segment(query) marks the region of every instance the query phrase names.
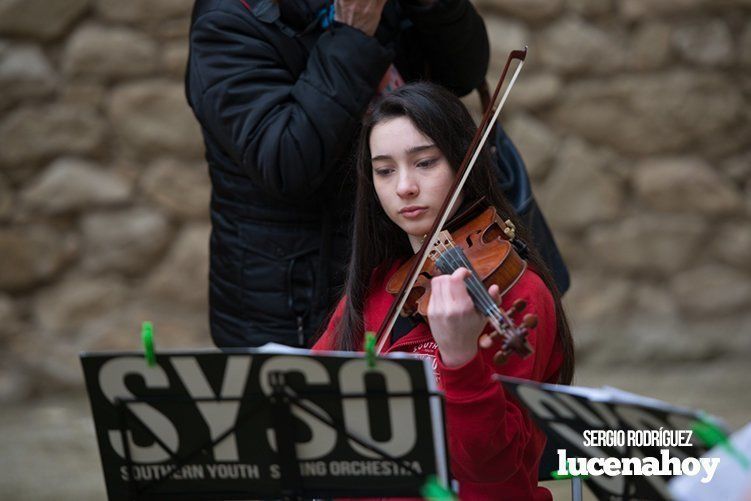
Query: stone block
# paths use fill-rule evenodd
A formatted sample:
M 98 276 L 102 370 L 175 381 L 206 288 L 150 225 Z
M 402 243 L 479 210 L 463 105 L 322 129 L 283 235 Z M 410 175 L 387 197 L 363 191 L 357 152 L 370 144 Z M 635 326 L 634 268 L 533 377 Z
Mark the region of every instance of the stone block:
M 95 0 L 96 11 L 101 17 L 109 21 L 131 23 L 139 23 L 146 24 L 151 22 L 158 23 L 171 18 L 190 15 L 191 9 L 194 2 L 190 0 L 134 0 L 127 2 L 121 2 L 117 0 Z
M 182 40 L 175 42 L 171 42 L 166 45 L 161 56 L 161 68 L 170 76 L 176 78 L 182 78 L 185 74 L 188 55 L 188 47 L 184 40 Z
M 531 179 L 541 179 L 547 174 L 552 160 L 559 146 L 558 138 L 547 126 L 529 114 L 519 114 L 506 124 L 505 129 L 519 150 L 528 170 Z
M 69 39 L 65 47 L 62 64 L 63 70 L 69 77 L 84 76 L 108 81 L 145 75 L 156 70 L 158 63 L 157 44 L 145 34 L 132 29 L 91 24 L 87 24 L 78 29 Z
M 692 266 L 695 257 L 705 242 L 708 226 L 702 218 L 696 216 L 658 215 L 653 213 L 631 216 L 607 226 L 599 226 L 589 229 L 584 242 L 591 251 L 591 258 L 609 269 L 625 272 L 649 274 L 656 277 L 664 277 Z
M 68 339 L 75 339 L 83 326 L 91 321 L 109 316 L 124 304 L 128 295 L 126 285 L 121 281 L 114 277 L 74 275 L 42 290 L 34 297 L 32 310 L 34 322 L 51 336 L 50 341 Z
M 596 79 L 584 80 L 565 87 L 560 102 L 549 118 L 557 127 L 564 128 L 593 142 L 608 145 L 623 153 L 642 155 L 681 151 L 699 141 L 711 142 L 722 135 L 722 131 L 737 125 L 745 108 L 744 98 L 735 84 L 719 75 L 681 71 L 643 75 L 621 76 L 611 79 Z
M 3 177 L 0 177 L 0 221 L 5 220 L 9 218 L 14 207 L 14 192 L 10 186 Z
M 537 44 L 540 55 L 539 62 L 546 67 L 565 74 L 600 73 L 610 73 L 623 67 L 626 59 L 625 44 L 625 34 L 616 27 L 607 31 L 576 16 L 567 16 L 557 21 L 545 29 L 539 36 Z
M 573 273 L 571 287 L 564 297 L 564 305 L 570 320 L 577 325 L 598 323 L 604 325 L 616 319 L 622 318 L 630 309 L 634 300 L 634 292 L 635 286 L 632 281 L 610 274 L 604 274 L 600 271 L 594 270 L 578 270 Z
M 749 151 L 734 155 L 722 162 L 720 166 L 723 173 L 730 179 L 742 185 L 744 181 L 751 179 L 751 148 Z
M 730 214 L 744 210 L 741 192 L 736 188 L 707 163 L 698 157 L 673 157 L 671 158 L 656 158 L 643 161 L 636 167 L 634 175 L 634 185 L 637 195 L 646 206 L 663 211 L 702 213 L 715 215 Z
M 67 80 L 60 90 L 60 102 L 71 105 L 80 106 L 86 108 L 102 108 L 108 89 L 105 88 L 106 83 L 98 83 L 91 80 Z
M 733 63 L 735 59 L 735 54 L 731 32 L 727 24 L 722 19 L 714 19 L 709 21 L 705 20 L 698 21 L 674 27 L 671 39 L 672 45 L 685 61 L 696 64 L 707 66 L 727 66 Z
M 38 46 L 32 45 L 9 46 L 0 53 L 0 110 L 7 108 L 25 99 L 38 99 L 47 96 L 53 92 L 58 82 L 58 78 L 50 63 L 43 52 Z
M 85 154 L 94 152 L 103 143 L 107 126 L 97 110 L 91 107 L 62 104 L 52 104 L 17 109 L 8 115 L 0 124 L 0 142 L 3 146 L 0 150 L 0 163 L 13 165 L 28 162 L 42 161 L 61 154 Z
M 116 89 L 109 98 L 109 115 L 115 131 L 128 147 L 140 156 L 158 154 L 172 153 L 183 158 L 199 158 L 204 149 L 199 127 L 195 118 L 185 100 L 183 84 L 162 80 L 154 80 L 124 85 Z
M 566 10 L 576 13 L 585 17 L 589 17 L 604 16 L 612 13 L 614 9 L 613 2 L 612 0 L 566 0 Z
M 613 158 L 608 152 L 592 148 L 581 141 L 572 138 L 564 142 L 557 156 L 554 169 L 537 192 L 537 197 L 545 215 L 552 227 L 557 229 L 572 230 L 584 229 L 595 223 L 612 220 L 621 215 L 624 201 L 622 184 L 618 177 L 607 170 L 607 165 Z
M 491 52 L 491 60 L 489 68 L 489 76 L 488 80 L 494 84 L 497 80 L 509 54 L 513 50 L 521 49 L 525 45 L 530 43 L 531 34 L 528 28 L 521 22 L 502 17 L 492 14 L 487 14 L 484 18 L 488 34 Z
M 672 29 L 670 24 L 662 22 L 655 22 L 645 21 L 635 28 L 635 32 L 631 35 L 628 50 L 627 60 L 628 58 L 627 66 L 639 71 L 652 70 L 668 65 L 670 63 L 671 51 L 671 35 Z
M 144 174 L 140 182 L 141 189 L 155 202 L 172 214 L 179 218 L 198 218 L 207 219 L 209 214 L 210 192 L 210 181 L 208 175 L 208 168 L 204 162 L 199 163 L 182 161 L 174 159 L 161 159 L 150 165 Z
M 745 26 L 741 35 L 740 40 L 738 46 L 738 57 L 740 64 L 746 67 L 751 66 L 751 20 L 746 22 Z
M 105 171 L 102 167 L 81 159 L 73 158 L 60 158 L 54 162 L 23 191 L 21 197 L 22 201 L 34 209 L 46 213 L 56 213 L 80 210 L 98 206 L 112 205 L 126 202 L 130 195 L 130 186 L 123 180 L 112 174 Z
M 694 317 L 701 316 L 718 316 L 741 311 L 747 311 L 751 304 L 751 276 L 734 268 L 719 264 L 711 263 L 689 269 L 673 277 L 671 281 L 671 288 L 681 308 L 689 315 Z
M 110 271 L 133 275 L 144 272 L 154 265 L 157 258 L 163 251 L 170 240 L 171 233 L 167 219 L 161 212 L 141 207 L 137 207 L 113 212 L 103 212 L 87 214 L 83 219 L 82 224 L 84 243 L 83 265 L 86 270 L 94 272 L 106 272 Z
M 730 220 L 725 223 L 712 235 L 711 244 L 712 254 L 728 264 L 742 270 L 751 271 L 751 220 L 747 219 Z
M 517 18 L 529 21 L 539 21 L 552 18 L 557 15 L 562 11 L 564 0 L 479 0 L 478 5 L 492 9 Z
M 205 308 L 208 303 L 209 247 L 208 247 L 210 228 L 209 224 L 196 224 L 187 226 L 177 237 L 168 255 L 149 278 L 146 287 L 147 292 L 163 301 L 169 301 L 181 306 L 192 308 L 199 310 Z
M 26 37 L 42 40 L 50 40 L 60 36 L 78 19 L 85 13 L 89 6 L 91 0 L 0 0 L 0 35 L 6 35 Z
M 509 110 L 519 110 L 532 111 L 540 108 L 544 108 L 553 103 L 558 96 L 563 86 L 561 78 L 554 74 L 550 73 L 541 73 L 543 74 L 520 75 L 519 85 L 515 86 L 506 104 Z
M 630 20 L 641 19 L 654 19 L 665 15 L 665 17 L 678 14 L 685 15 L 696 11 L 708 4 L 712 0 L 623 0 L 618 3 L 621 15 Z
M 36 224 L 23 227 L 6 227 L 0 229 L 0 264 L 0 290 L 13 291 L 20 291 L 25 290 L 51 279 L 54 275 L 62 270 L 77 254 L 78 246 L 76 240 L 72 236 L 63 234 L 43 224 Z

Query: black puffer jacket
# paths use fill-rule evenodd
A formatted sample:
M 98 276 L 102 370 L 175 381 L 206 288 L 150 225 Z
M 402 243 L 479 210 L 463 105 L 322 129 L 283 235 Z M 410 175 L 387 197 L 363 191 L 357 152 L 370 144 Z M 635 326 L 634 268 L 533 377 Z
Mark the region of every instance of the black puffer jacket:
M 325 4 L 310 0 L 198 0 L 193 13 L 186 87 L 188 100 L 202 127 L 213 190 L 211 205 L 210 321 L 213 339 L 218 346 L 254 346 L 270 341 L 304 346 L 324 320 L 330 306 L 340 293 L 348 244 L 347 229 L 352 202 L 353 180 L 346 161 L 362 116 L 388 66 L 393 63 L 406 81 L 428 78 L 462 95 L 477 87 L 485 77 L 489 52 L 485 25 L 468 0 L 439 0 L 429 8 L 407 0 L 388 0 L 375 38 L 338 22 L 324 30 L 315 15 Z

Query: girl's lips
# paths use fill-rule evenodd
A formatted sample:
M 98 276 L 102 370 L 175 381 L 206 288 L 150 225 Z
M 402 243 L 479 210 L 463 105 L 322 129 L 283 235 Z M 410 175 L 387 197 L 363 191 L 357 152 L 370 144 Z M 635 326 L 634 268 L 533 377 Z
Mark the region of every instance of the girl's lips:
M 417 207 L 413 208 L 406 208 L 407 210 L 403 209 L 399 212 L 402 216 L 408 219 L 412 219 L 417 218 L 423 214 L 429 209 L 426 207 Z

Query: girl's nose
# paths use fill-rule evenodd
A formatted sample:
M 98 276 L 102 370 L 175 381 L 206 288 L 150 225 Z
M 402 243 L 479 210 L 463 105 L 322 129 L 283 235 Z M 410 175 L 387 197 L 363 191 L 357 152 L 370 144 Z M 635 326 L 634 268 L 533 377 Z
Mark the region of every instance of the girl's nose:
M 397 187 L 397 195 L 402 198 L 415 197 L 419 192 L 419 188 L 412 175 L 408 171 L 402 170 L 399 177 Z

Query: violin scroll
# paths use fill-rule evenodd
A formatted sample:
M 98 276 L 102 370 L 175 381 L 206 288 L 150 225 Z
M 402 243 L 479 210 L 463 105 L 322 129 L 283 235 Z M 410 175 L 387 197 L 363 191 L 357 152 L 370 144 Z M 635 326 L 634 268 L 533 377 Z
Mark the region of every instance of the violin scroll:
M 523 358 L 525 358 L 533 353 L 533 349 L 528 342 L 527 338 L 530 330 L 536 327 L 538 322 L 537 316 L 533 314 L 529 314 L 525 315 L 520 326 L 516 326 L 511 319 L 516 303 L 522 303 L 522 308 L 526 306 L 522 300 L 517 300 L 513 306 L 504 312 L 506 317 L 509 321 L 508 325 L 500 329 L 494 329 L 491 333 L 484 334 L 480 337 L 479 344 L 481 348 L 486 349 L 492 348 L 496 342 L 500 340 L 501 344 L 500 348 L 495 354 L 493 358 L 494 363 L 498 365 L 503 365 L 511 354 L 515 354 Z

